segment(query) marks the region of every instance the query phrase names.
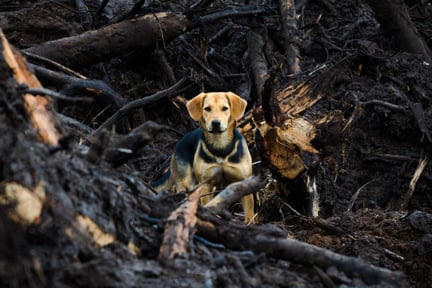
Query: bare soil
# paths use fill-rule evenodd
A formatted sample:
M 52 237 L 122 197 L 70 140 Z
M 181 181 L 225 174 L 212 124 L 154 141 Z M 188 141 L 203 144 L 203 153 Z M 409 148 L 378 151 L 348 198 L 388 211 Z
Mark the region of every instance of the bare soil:
M 426 138 L 406 100 L 423 105 L 425 126 L 432 130 L 432 69 L 430 59 L 400 51 L 394 45 L 392 34 L 381 30 L 365 1 L 308 1 L 299 11 L 300 50 L 302 74 L 293 78 L 278 69 L 275 91 L 305 81 L 312 74 L 323 82 L 320 101 L 302 116 L 333 115 L 333 121 L 318 127 L 318 136 L 313 145 L 319 152 L 319 161 L 307 171 L 315 176 L 320 198 L 320 217 L 341 230 L 337 232 L 319 225 L 307 216 L 298 216 L 288 207 L 295 191 L 288 197 L 282 193 L 270 192 L 260 209 L 261 223 L 277 225 L 291 237 L 342 254 L 361 258 L 374 265 L 405 273 L 409 283 L 400 283 L 401 287 L 432 287 L 432 165 L 428 164 L 421 175 L 406 209 L 400 207 L 422 156 L 430 156 Z M 63 151 L 55 152 L 36 141 L 34 131 L 28 126 L 16 88 L 1 80 L 0 86 L 0 129 L 2 137 L 0 148 L 0 181 L 15 181 L 32 188 L 43 180 L 51 203 L 45 208 L 39 224 L 24 228 L 9 220 L 4 209 L 0 209 L 0 286 L 6 287 L 326 287 L 319 269 L 244 251 L 232 251 L 215 243 L 211 245 L 196 239 L 190 244 L 188 257 L 175 260 L 166 267 L 157 258 L 163 233 L 163 222 L 146 214 L 148 203 L 140 183 L 155 179 L 178 139 L 194 126 L 179 99 L 167 100 L 135 112 L 129 119 L 133 128 L 149 119 L 173 127 L 177 132 L 162 133 L 140 151 L 139 157 L 115 169 L 103 161 L 91 161 L 81 156 L 76 136 L 69 140 L 71 145 Z M 193 83 L 183 94 L 188 100 L 203 88 L 207 91 L 232 91 L 248 97 L 251 107 L 255 100 L 245 55 L 247 30 L 259 31 L 275 49 L 267 59 L 274 69 L 284 64 L 277 1 L 245 1 L 269 9 L 265 13 L 222 19 L 187 31 L 161 48 L 177 80 L 187 75 Z M 73 35 L 105 25 L 110 20 L 100 16 L 91 24 L 69 1 L 4 1 L 0 5 L 0 26 L 12 44 L 20 50 L 49 40 Z M 171 86 L 161 63 L 160 53 L 148 48 L 80 70 L 89 78 L 103 80 L 124 97 L 132 101 Z M 100 249 L 81 239 L 72 239 L 64 232 L 71 222 L 70 215 L 73 211 L 89 216 L 108 233 L 115 234 L 118 241 Z M 104 107 L 59 103 L 58 111 L 74 117 L 90 127 L 96 128 L 110 115 L 101 112 Z M 419 32 L 428 45 L 432 39 L 431 8 L 420 1 L 406 1 L 412 18 Z M 364 279 L 350 278 L 331 266 L 324 272 L 336 287 L 365 287 Z M 163 11 L 184 13 L 189 1 L 156 1 L 139 13 Z M 216 1 L 203 14 L 245 5 L 244 1 Z M 54 90 L 63 88 L 48 79 L 40 79 L 43 85 Z M 139 256 L 132 255 L 126 247 L 131 241 L 140 249 Z M 91 15 L 99 7 L 92 1 L 86 1 Z M 177 204 L 170 197 L 165 208 L 170 212 Z M 264 162 L 255 166 L 256 172 L 268 171 Z M 200 41 L 210 39 L 206 52 L 201 50 Z M 199 64 L 196 59 L 207 52 L 207 63 Z M 359 192 L 352 208 L 348 209 L 355 192 Z M 258 155 L 255 143 L 250 143 L 251 150 Z M 236 214 L 231 221 L 242 221 Z

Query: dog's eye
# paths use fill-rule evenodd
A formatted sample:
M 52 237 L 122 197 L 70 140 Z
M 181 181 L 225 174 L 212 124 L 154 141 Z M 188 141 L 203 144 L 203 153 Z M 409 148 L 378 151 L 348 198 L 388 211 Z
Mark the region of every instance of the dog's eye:
M 209 107 L 205 107 L 204 110 L 208 112 L 212 111 L 211 110 L 211 108 Z
M 222 111 L 227 111 L 229 108 L 225 106 L 225 107 L 222 108 Z

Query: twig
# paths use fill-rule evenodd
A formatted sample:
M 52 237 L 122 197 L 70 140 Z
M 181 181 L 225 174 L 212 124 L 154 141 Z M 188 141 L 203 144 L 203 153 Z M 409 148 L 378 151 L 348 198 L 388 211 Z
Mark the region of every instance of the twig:
M 139 99 L 130 102 L 123 106 L 114 114 L 101 125 L 98 129 L 94 131 L 93 136 L 97 137 L 101 132 L 105 128 L 109 128 L 129 113 L 134 110 L 147 105 L 152 104 L 165 98 L 169 98 L 173 96 L 177 95 L 179 87 L 180 87 L 185 83 L 187 78 L 183 78 L 175 84 L 169 88 L 158 92 L 152 95 Z
M 31 58 L 36 59 L 42 62 L 47 63 L 64 72 L 78 78 L 83 79 L 88 79 L 87 77 L 63 65 L 57 62 L 42 56 L 26 51 L 21 51 L 23 54 Z
M 366 101 L 364 102 L 360 102 L 360 104 L 364 106 L 373 105 L 378 105 L 383 106 L 391 110 L 399 112 L 405 112 L 407 109 L 405 107 L 398 105 L 393 104 L 385 101 L 375 99 L 375 100 Z
M 61 93 L 56 92 L 46 88 L 25 88 L 22 93 L 28 93 L 34 95 L 44 95 L 52 97 L 61 100 L 75 102 L 80 102 L 78 101 L 87 102 L 93 102 L 93 99 L 89 97 L 70 97 L 65 95 Z
M 404 200 L 401 205 L 401 209 L 404 210 L 406 209 L 413 194 L 416 186 L 416 184 L 424 170 L 429 160 L 427 156 L 422 156 L 419 162 L 415 172 L 412 179 L 411 179 L 408 190 L 404 196 Z
M 190 28 L 194 28 L 201 25 L 205 24 L 209 24 L 216 21 L 220 21 L 221 19 L 233 17 L 238 17 L 252 15 L 268 13 L 276 8 L 273 6 L 266 6 L 248 5 L 244 5 L 236 8 L 224 10 L 224 11 L 214 13 L 199 17 L 190 22 Z
M 372 179 L 372 180 L 368 182 L 363 185 L 355 192 L 350 201 L 348 206 L 347 211 L 351 211 L 355 202 L 357 199 L 361 191 L 368 185 L 374 181 L 376 180 L 374 179 Z

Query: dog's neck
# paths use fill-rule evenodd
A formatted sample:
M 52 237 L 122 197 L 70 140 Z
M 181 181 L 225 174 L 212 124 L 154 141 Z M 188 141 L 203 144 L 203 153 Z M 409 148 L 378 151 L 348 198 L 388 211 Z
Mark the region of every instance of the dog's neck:
M 201 125 L 203 133 L 203 137 L 204 143 L 209 152 L 215 155 L 215 156 L 219 156 L 223 157 L 230 153 L 235 147 L 236 140 L 235 137 L 235 128 L 236 124 L 235 121 L 232 121 L 224 132 L 220 133 L 211 133 L 205 129 L 204 125 Z

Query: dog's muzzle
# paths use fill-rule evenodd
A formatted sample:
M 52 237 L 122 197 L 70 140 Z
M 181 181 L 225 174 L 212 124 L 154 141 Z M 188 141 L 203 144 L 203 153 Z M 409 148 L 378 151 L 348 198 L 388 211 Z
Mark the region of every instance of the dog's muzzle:
M 213 120 L 212 122 L 211 120 L 211 125 L 208 130 L 211 133 L 221 133 L 225 131 L 226 130 L 221 127 L 221 122 L 218 120 Z

